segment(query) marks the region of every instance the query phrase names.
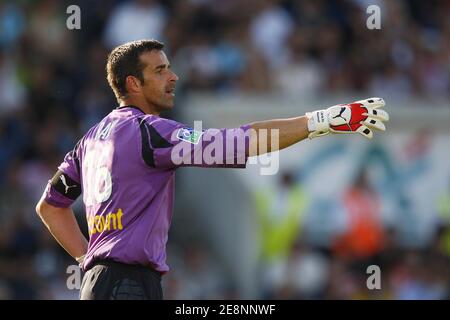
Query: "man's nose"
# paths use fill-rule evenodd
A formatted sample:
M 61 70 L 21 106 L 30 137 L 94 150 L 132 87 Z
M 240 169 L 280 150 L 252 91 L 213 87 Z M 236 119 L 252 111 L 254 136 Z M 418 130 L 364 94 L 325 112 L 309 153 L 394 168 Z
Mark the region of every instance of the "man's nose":
M 171 74 L 170 77 L 170 81 L 174 81 L 175 82 L 179 80 L 179 77 L 171 70 L 170 69 Z

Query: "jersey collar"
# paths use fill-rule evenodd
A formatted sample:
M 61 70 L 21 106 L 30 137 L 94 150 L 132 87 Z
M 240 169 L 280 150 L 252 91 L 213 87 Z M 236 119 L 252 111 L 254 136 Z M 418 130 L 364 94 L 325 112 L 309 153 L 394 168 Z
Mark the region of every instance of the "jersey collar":
M 136 106 L 132 105 L 126 105 L 124 106 L 120 106 L 116 108 L 117 110 L 127 108 L 131 108 L 136 109 L 140 111 L 145 114 L 145 112 L 143 110 Z

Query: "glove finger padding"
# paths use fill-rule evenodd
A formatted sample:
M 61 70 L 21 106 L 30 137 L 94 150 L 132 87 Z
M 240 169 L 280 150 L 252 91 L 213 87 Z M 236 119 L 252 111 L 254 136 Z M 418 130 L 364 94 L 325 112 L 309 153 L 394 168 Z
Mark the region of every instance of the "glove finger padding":
M 363 125 L 364 124 L 368 127 L 372 129 L 376 129 L 381 131 L 385 131 L 386 129 L 386 128 L 382 121 L 377 120 L 371 117 L 368 117 L 367 119 L 363 121 Z
M 360 133 L 361 134 L 365 137 L 369 139 L 372 139 L 373 135 L 373 131 L 366 126 L 365 125 L 361 125 L 357 130 L 356 132 Z
M 389 119 L 389 114 L 385 111 L 381 109 L 368 108 L 368 112 L 364 115 L 368 115 L 370 117 L 383 121 L 388 121 Z
M 355 101 L 354 103 L 359 103 L 363 105 L 364 107 L 377 109 L 378 108 L 383 107 L 385 106 L 385 102 L 384 99 L 377 97 L 373 97 L 367 99 Z

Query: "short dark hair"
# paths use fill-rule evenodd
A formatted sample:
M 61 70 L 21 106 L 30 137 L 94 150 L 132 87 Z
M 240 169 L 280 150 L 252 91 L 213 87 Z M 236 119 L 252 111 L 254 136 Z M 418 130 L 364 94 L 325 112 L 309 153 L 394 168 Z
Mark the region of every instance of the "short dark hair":
M 106 68 L 108 82 L 114 92 L 115 95 L 118 100 L 127 95 L 126 84 L 126 77 L 131 75 L 134 76 L 143 82 L 144 81 L 142 71 L 145 66 L 141 62 L 139 57 L 143 53 L 154 50 L 161 50 L 164 48 L 164 44 L 156 40 L 140 40 L 129 42 L 114 48 L 108 56 Z

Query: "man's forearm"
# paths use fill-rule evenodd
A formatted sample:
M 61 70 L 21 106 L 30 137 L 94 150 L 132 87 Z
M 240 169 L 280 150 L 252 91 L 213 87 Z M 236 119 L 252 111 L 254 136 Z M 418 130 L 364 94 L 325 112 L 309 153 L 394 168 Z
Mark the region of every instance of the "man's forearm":
M 71 208 L 61 208 L 55 207 L 47 203 L 45 200 L 41 199 L 36 208 L 38 214 L 53 236 L 58 242 L 71 256 L 75 258 L 83 256 L 87 250 L 88 243 L 81 231 Z
M 249 156 L 259 155 L 267 152 L 271 152 L 283 149 L 292 145 L 308 137 L 309 132 L 307 125 L 307 120 L 306 116 L 301 116 L 299 117 L 282 119 L 278 119 L 256 122 L 250 124 L 251 131 L 250 142 L 250 151 Z M 272 139 L 278 139 L 278 145 L 272 145 Z M 265 134 L 267 134 L 266 144 L 261 137 Z M 277 132 L 278 137 L 273 137 L 271 136 Z

